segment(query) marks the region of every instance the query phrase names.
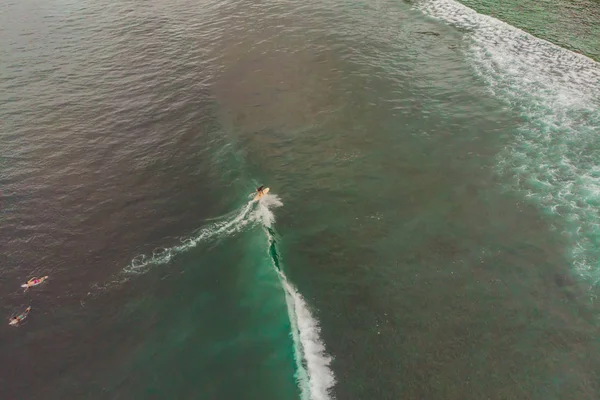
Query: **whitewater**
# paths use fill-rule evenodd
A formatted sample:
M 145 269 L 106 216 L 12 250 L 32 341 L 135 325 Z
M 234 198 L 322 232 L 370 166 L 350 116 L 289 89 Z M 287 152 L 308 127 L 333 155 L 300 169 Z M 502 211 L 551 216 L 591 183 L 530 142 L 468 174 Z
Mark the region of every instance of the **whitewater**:
M 591 59 L 536 37 L 492 17 L 480 14 L 454 0 L 432 0 L 418 3 L 417 8 L 431 17 L 440 20 L 465 32 L 463 52 L 475 72 L 486 84 L 492 94 L 503 101 L 507 107 L 521 116 L 520 128 L 497 157 L 498 172 L 511 178 L 512 182 L 507 190 L 518 192 L 557 221 L 554 227 L 571 241 L 570 257 L 576 272 L 595 286 L 600 280 L 600 157 L 600 146 L 600 65 Z

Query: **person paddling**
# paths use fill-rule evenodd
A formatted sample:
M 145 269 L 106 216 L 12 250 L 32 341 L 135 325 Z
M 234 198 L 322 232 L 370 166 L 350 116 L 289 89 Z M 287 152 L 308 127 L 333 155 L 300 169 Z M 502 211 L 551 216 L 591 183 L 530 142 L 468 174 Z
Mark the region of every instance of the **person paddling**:
M 26 282 L 25 284 L 21 285 L 21 287 L 25 288 L 25 291 L 31 287 L 33 287 L 39 285 L 45 281 L 47 278 L 48 280 L 48 276 L 43 276 L 45 277 L 37 278 L 33 278 Z
M 12 326 L 18 326 L 22 321 L 26 319 L 28 315 L 31 310 L 31 306 L 29 306 L 24 312 L 16 316 L 9 319 L 9 325 Z

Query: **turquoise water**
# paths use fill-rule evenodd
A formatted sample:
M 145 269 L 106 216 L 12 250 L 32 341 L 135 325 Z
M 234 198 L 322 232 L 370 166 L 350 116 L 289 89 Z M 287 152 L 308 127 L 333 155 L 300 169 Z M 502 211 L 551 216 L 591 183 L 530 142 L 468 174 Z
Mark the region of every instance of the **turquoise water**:
M 594 149 L 598 144 L 598 130 L 600 115 L 598 107 L 600 74 L 599 65 L 589 59 L 544 42 L 491 18 L 478 14 L 456 2 L 435 2 L 427 10 L 433 15 L 443 18 L 456 25 L 472 30 L 469 55 L 477 72 L 488 84 L 491 92 L 520 114 L 525 119 L 518 129 L 514 140 L 498 155 L 500 168 L 514 179 L 514 184 L 529 201 L 539 204 L 546 213 L 561 216 L 562 234 L 570 237 L 575 245 L 571 252 L 578 273 L 595 281 L 598 269 L 596 249 L 599 237 L 596 231 L 599 184 Z
M 465 0 L 460 2 L 479 13 L 491 16 L 530 33 L 539 38 L 544 39 L 575 52 L 583 54 L 597 61 L 600 59 L 600 27 L 597 22 L 600 18 L 600 8 L 595 0 L 556 1 L 552 0 L 540 1 L 506 1 L 501 3 L 475 0 Z
M 503 18 L 518 28 L 449 0 L 413 2 L 186 2 L 5 2 L 0 16 L 1 198 L 2 307 L 7 317 L 31 303 L 34 310 L 19 329 L 0 328 L 0 354 L 11 361 L 0 374 L 5 395 L 11 398 L 217 399 L 326 399 L 470 398 L 593 399 L 598 398 L 598 237 L 600 66 L 572 49 L 594 56 L 593 26 L 572 22 L 588 34 L 576 40 L 561 32 L 570 21 L 562 18 L 552 31 L 539 30 L 541 16 L 522 1 L 520 19 Z M 24 295 L 17 288 L 28 276 L 50 274 L 49 283 Z M 495 16 L 516 16 L 511 7 L 480 3 L 472 7 Z M 260 202 L 251 202 L 253 189 L 262 184 L 272 189 Z

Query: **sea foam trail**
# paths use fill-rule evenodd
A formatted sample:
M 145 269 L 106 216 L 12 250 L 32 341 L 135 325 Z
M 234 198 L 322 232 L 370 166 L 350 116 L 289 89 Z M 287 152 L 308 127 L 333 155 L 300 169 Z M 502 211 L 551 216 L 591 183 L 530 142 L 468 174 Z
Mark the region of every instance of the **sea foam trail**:
M 283 205 L 277 197 L 269 195 L 259 201 L 258 209 L 268 238 L 269 255 L 274 268 L 278 275 L 285 293 L 287 308 L 292 330 L 291 334 L 294 344 L 294 356 L 296 363 L 296 377 L 301 393 L 301 399 L 306 400 L 327 400 L 333 398 L 331 391 L 336 381 L 330 367 L 331 357 L 327 354 L 325 346 L 320 336 L 320 330 L 319 323 L 312 314 L 304 298 L 288 280 L 282 269 L 281 260 L 277 248 L 276 235 L 273 226 L 275 220 L 274 215 L 270 208 Z
M 236 211 L 219 219 L 215 222 L 198 230 L 190 237 L 181 239 L 181 243 L 172 247 L 155 249 L 151 255 L 137 255 L 124 270 L 125 273 L 137 274 L 145 272 L 150 266 L 169 263 L 173 257 L 190 249 L 195 247 L 201 243 L 232 235 L 255 223 L 264 223 L 264 216 L 261 207 L 254 207 L 254 201 L 250 201 Z
M 433 0 L 420 3 L 416 6 L 429 15 L 465 30 L 465 54 L 475 71 L 488 85 L 490 91 L 523 117 L 523 121 L 511 142 L 497 155 L 500 172 L 512 178 L 511 190 L 517 190 L 549 214 L 560 219 L 561 232 L 572 241 L 571 255 L 575 269 L 584 277 L 595 283 L 600 279 L 600 153 L 600 64 L 584 56 L 565 49 L 531 35 L 494 18 L 480 14 L 453 0 Z

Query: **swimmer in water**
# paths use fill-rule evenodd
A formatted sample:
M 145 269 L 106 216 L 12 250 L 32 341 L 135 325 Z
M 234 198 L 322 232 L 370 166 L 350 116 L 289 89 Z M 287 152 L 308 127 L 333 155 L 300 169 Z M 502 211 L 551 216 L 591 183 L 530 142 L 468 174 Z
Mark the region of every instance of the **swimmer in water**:
M 28 315 L 31 310 L 31 306 L 29 306 L 24 312 L 14 317 L 10 318 L 9 323 L 10 326 L 18 326 L 22 321 L 26 319 Z
M 269 192 L 269 188 L 265 188 L 264 185 L 259 187 L 256 190 L 256 194 L 253 200 L 256 201 L 260 199 Z
M 25 290 L 26 292 L 28 288 L 39 285 L 45 281 L 48 277 L 49 276 L 43 276 L 45 277 L 37 278 L 33 278 L 31 279 L 26 283 L 22 285 L 20 286 L 26 289 Z

